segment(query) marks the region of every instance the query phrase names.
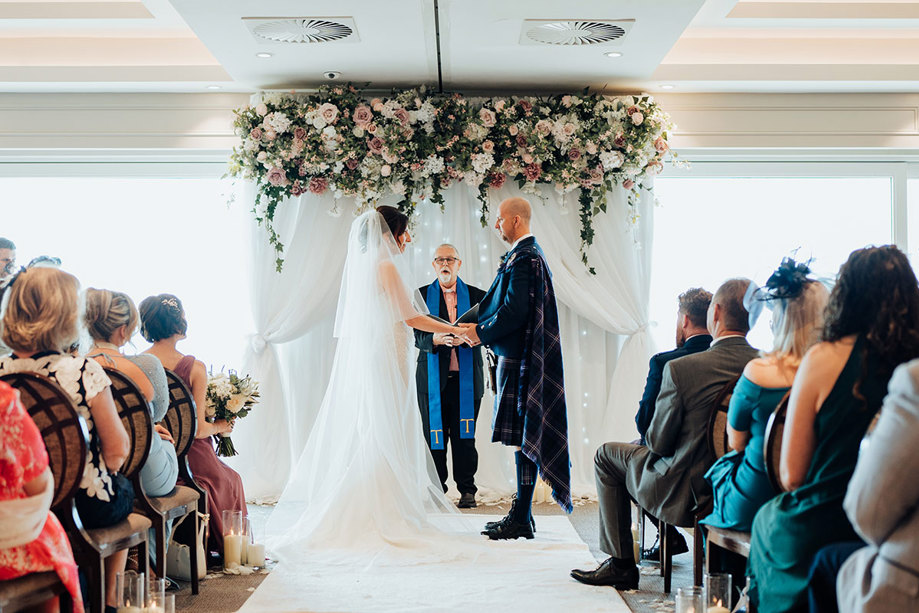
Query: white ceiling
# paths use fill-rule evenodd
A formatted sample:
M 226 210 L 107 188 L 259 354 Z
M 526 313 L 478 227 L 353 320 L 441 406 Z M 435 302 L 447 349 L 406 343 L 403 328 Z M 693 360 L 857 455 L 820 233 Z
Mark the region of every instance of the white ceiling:
M 381 90 L 423 84 L 449 91 L 480 92 L 569 91 L 590 88 L 595 91 L 659 90 L 669 84 L 678 92 L 919 92 L 919 0 L 856 1 L 852 0 L 355 0 L 155 0 L 0 0 L 0 92 L 148 92 L 254 91 L 260 89 L 309 89 L 328 82 L 322 75 L 329 71 L 341 72 L 341 79 Z M 243 19 L 248 17 L 347 17 L 353 19 L 358 40 L 316 44 L 276 44 L 256 41 Z M 524 19 L 635 20 L 624 39 L 600 45 L 567 47 L 520 44 Z M 610 49 L 623 53 L 619 59 L 604 56 Z M 273 52 L 272 58 L 257 58 L 259 51 Z

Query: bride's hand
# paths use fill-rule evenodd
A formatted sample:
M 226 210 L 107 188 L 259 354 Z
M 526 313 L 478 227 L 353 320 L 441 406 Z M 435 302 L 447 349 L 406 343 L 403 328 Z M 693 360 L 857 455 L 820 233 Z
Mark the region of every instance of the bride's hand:
M 463 330 L 456 335 L 471 347 L 481 344 L 476 332 L 476 323 L 462 323 L 457 325 Z

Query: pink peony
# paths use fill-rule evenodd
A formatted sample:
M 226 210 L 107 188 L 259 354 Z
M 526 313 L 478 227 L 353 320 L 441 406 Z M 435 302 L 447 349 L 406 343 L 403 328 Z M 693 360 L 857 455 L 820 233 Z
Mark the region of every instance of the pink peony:
M 511 124 L 508 128 L 510 135 L 515 136 L 518 134 L 519 130 L 518 126 L 515 124 Z
M 625 189 L 630 190 L 634 187 L 635 183 L 632 179 L 627 179 L 622 183 L 622 187 Z
M 378 137 L 373 137 L 367 141 L 368 149 L 373 153 L 378 154 L 382 153 L 384 144 L 383 140 Z
M 496 123 L 497 119 L 495 113 L 491 110 L 486 108 L 482 108 L 479 112 L 479 117 L 482 123 L 486 127 L 493 127 Z
M 386 164 L 382 166 L 381 165 L 380 172 L 381 176 L 386 177 L 390 176 L 392 171 L 391 167 L 387 164 Z
M 518 104 L 525 113 L 527 115 L 531 114 L 532 110 L 532 105 L 529 101 L 525 99 L 518 100 Z
M 295 139 L 300 140 L 305 140 L 307 133 L 304 127 L 296 127 L 293 131 L 293 135 Z
M 254 140 L 259 140 L 263 137 L 263 132 L 260 128 L 256 127 L 251 130 L 249 136 Z
M 292 185 L 290 189 L 291 196 L 297 196 L 301 195 L 307 191 L 299 180 L 295 180 Z
M 398 108 L 393 113 L 394 117 L 404 126 L 409 124 L 409 115 L 407 111 L 403 108 Z
M 373 113 L 370 107 L 366 105 L 360 105 L 355 108 L 352 116 L 355 124 L 360 127 L 365 128 L 372 121 Z
M 534 182 L 540 178 L 542 171 L 540 164 L 530 163 L 523 168 L 523 173 L 528 182 Z
M 324 193 L 328 187 L 328 180 L 323 177 L 312 177 L 309 182 L 308 187 L 309 191 L 315 194 L 320 195 Z
M 497 189 L 501 188 L 504 184 L 507 178 L 504 173 L 497 172 L 489 173 L 487 180 L 489 185 L 493 188 Z
M 569 150 L 568 154 L 568 158 L 573 161 L 575 161 L 581 158 L 581 152 L 578 148 L 573 148 Z
M 359 165 L 360 162 L 356 159 L 352 158 L 348 158 L 345 163 L 348 168 L 348 169 L 352 170 L 356 169 Z
M 654 149 L 660 153 L 665 153 L 669 149 L 669 145 L 663 137 L 658 137 L 654 143 Z
M 289 182 L 285 172 L 282 168 L 274 167 L 269 169 L 266 178 L 271 185 L 278 186 L 286 186 Z
M 485 140 L 482 144 L 482 150 L 487 153 L 492 153 L 494 150 L 494 145 L 493 141 L 489 140 Z
M 322 104 L 318 109 L 319 116 L 329 125 L 334 124 L 337 119 L 340 110 L 333 104 L 327 102 Z

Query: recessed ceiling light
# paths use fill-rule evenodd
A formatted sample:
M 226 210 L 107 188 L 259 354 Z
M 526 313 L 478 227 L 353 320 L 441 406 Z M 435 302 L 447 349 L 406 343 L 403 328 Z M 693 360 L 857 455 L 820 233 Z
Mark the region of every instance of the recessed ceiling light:
M 261 52 L 254 54 L 259 58 L 269 58 L 273 57 L 273 54 L 268 52 Z
M 661 89 L 670 90 L 674 89 L 675 86 L 671 84 L 663 84 L 665 85 L 661 85 Z
M 207 86 L 207 89 L 212 90 L 218 90 L 222 89 L 222 87 L 218 85 L 211 85 Z
M 608 52 L 604 54 L 606 56 L 612 58 L 617 58 L 622 57 L 623 54 L 621 52 L 613 51 L 612 52 Z

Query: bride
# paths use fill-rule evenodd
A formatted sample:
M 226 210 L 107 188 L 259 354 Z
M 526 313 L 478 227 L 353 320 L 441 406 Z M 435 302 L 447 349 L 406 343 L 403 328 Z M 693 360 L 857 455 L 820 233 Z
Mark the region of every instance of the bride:
M 303 453 L 267 525 L 270 549 L 283 561 L 306 553 L 305 549 L 363 549 L 378 544 L 409 546 L 432 528 L 428 517 L 433 513 L 457 513 L 454 507 L 444 496 L 423 434 L 412 372 L 411 329 L 463 335 L 464 327 L 446 324 L 426 316 L 425 302 L 406 285 L 405 259 L 401 255 L 410 239 L 406 216 L 393 207 L 383 206 L 359 216 L 351 227 L 335 327 L 338 342 L 329 383 L 315 423 Z

